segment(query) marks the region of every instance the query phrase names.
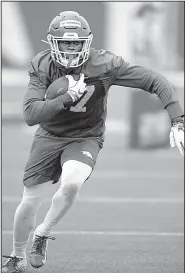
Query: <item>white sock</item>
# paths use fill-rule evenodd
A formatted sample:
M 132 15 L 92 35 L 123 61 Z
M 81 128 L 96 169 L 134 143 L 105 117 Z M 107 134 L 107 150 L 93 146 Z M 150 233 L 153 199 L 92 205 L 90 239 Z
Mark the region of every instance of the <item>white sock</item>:
M 34 235 L 45 236 L 50 236 L 51 232 L 54 227 L 58 222 L 54 222 L 51 224 L 47 223 L 46 225 L 44 222 L 38 226 L 35 231 Z
M 26 258 L 26 253 L 27 241 L 23 242 L 16 242 L 14 239 L 13 241 L 13 252 L 12 250 L 11 256 L 15 256 L 19 258 Z

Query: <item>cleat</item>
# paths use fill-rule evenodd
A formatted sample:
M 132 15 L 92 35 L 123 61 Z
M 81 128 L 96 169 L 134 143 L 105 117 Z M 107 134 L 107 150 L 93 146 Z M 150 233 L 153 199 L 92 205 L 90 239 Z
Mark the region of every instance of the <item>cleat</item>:
M 37 268 L 41 267 L 45 264 L 47 257 L 47 246 L 48 242 L 47 241 L 48 239 L 55 240 L 55 238 L 51 236 L 43 236 L 35 235 L 32 244 L 32 248 L 30 252 L 30 265 L 31 263 L 32 267 Z
M 3 255 L 4 258 L 8 258 L 7 262 L 2 266 L 2 273 L 25 273 L 27 269 L 27 262 L 26 258 L 19 258 L 15 256 L 5 256 Z

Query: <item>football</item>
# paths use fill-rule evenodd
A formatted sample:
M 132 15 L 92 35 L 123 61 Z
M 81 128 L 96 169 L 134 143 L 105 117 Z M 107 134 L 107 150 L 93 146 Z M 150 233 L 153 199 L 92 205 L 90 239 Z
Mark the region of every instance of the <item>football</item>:
M 45 97 L 49 100 L 51 100 L 61 95 L 65 94 L 68 90 L 69 81 L 67 77 L 66 79 L 66 76 L 62 76 L 51 83 L 46 92 L 46 93 Z M 80 75 L 73 74 L 71 75 L 75 81 L 78 81 L 80 77 Z

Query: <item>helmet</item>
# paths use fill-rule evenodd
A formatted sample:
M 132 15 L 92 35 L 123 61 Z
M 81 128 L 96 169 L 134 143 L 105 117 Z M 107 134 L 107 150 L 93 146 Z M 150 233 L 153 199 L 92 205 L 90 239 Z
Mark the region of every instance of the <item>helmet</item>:
M 77 12 L 71 11 L 62 12 L 53 19 L 49 27 L 47 37 L 49 43 L 51 48 L 51 55 L 54 61 L 55 61 L 63 66 L 68 67 L 77 67 L 81 65 L 88 59 L 90 50 L 90 46 L 92 41 L 93 36 L 87 21 L 81 16 Z M 58 46 L 60 41 L 82 41 L 83 45 L 80 52 L 64 52 L 60 51 Z M 71 54 L 75 56 L 70 60 L 66 57 Z

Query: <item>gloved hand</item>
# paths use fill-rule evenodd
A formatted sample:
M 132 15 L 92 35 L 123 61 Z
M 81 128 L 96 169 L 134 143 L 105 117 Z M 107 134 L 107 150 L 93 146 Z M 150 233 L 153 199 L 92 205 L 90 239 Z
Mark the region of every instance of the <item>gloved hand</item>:
M 184 155 L 184 121 L 182 120 L 183 121 L 173 122 L 172 121 L 172 125 L 169 137 L 170 139 L 170 143 L 171 147 L 173 147 L 177 146 L 177 147 L 179 151 L 182 156 Z
M 74 102 L 78 100 L 84 93 L 86 90 L 86 83 L 84 81 L 84 75 L 82 72 L 80 75 L 80 79 L 78 81 L 74 80 L 72 76 L 70 75 L 66 75 L 66 77 L 69 81 L 68 90 L 67 92 L 71 97 L 73 101 Z

